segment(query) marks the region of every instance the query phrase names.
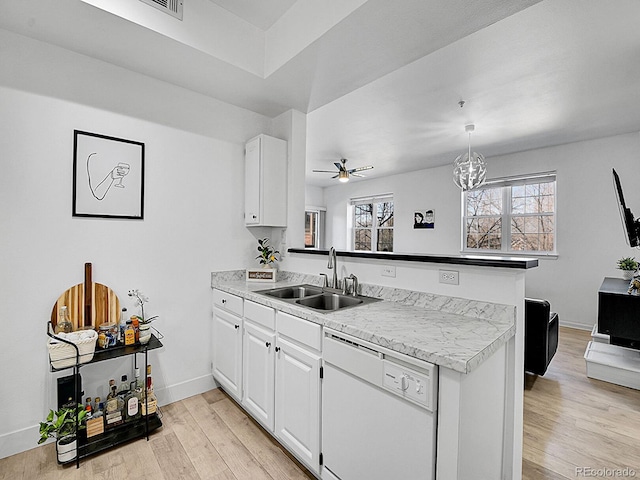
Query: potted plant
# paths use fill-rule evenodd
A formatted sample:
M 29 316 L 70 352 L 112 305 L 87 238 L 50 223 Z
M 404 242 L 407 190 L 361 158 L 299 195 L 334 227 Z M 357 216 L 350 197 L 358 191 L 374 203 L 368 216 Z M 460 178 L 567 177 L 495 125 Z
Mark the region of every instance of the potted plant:
M 274 266 L 275 262 L 279 260 L 278 256 L 280 252 L 274 248 L 269 243 L 269 238 L 265 238 L 261 239 L 258 239 L 258 245 L 257 250 L 261 253 L 256 258 L 262 266 L 262 269 L 249 269 L 246 271 L 247 275 L 247 280 L 254 281 L 260 281 L 275 282 L 277 270 Z
M 144 304 L 150 300 L 136 288 L 128 291 L 128 296 L 134 298 L 137 306 L 141 307 L 141 315 L 135 315 L 139 323 L 138 331 L 139 329 L 139 342 L 144 345 L 148 343 L 151 338 L 151 322 L 156 319 L 158 315 L 147 317 L 145 315 L 144 308 Z
M 50 410 L 50 411 L 44 422 L 40 423 L 39 432 L 41 436 L 37 444 L 42 444 L 49 438 L 56 438 L 56 450 L 59 463 L 64 463 L 72 460 L 76 458 L 77 450 L 77 431 L 86 427 L 83 422 L 87 413 L 83 405 L 79 404 L 75 407 L 63 407 L 57 411 Z
M 272 265 L 278 260 L 277 256 L 280 252 L 276 250 L 269 245 L 269 238 L 262 239 L 258 239 L 258 245 L 257 250 L 261 253 L 255 258 L 259 260 L 259 263 L 263 265 L 263 268 L 272 268 Z
M 638 269 L 638 263 L 634 257 L 625 257 L 617 260 L 617 268 L 623 271 L 623 279 L 630 280 L 633 276 L 634 272 Z

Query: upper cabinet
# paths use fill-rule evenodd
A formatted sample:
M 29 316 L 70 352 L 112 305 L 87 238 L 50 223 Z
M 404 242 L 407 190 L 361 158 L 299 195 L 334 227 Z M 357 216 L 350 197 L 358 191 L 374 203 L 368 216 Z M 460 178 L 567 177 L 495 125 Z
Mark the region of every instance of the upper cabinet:
M 247 142 L 245 149 L 245 225 L 252 226 L 286 227 L 287 211 L 287 141 L 264 135 L 260 135 Z

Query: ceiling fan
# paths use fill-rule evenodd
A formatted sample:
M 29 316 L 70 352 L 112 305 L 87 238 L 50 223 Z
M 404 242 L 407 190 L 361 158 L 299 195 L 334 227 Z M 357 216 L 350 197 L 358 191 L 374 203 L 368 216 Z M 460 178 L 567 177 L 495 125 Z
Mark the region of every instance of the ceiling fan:
M 338 162 L 334 162 L 334 164 L 338 170 L 337 174 L 330 178 L 338 178 L 340 182 L 348 182 L 351 175 L 358 177 L 362 177 L 366 176 L 358 173 L 356 173 L 364 170 L 373 169 L 374 167 L 370 165 L 351 169 L 346 169 L 346 165 L 347 159 L 343 158 Z M 336 173 L 335 171 L 317 170 L 313 170 L 313 172 L 324 173 Z

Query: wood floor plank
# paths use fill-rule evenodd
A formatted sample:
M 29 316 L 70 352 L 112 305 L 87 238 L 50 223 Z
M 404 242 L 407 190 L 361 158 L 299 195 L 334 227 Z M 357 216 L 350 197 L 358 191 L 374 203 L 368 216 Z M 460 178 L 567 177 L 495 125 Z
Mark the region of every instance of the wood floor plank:
M 579 468 L 632 468 L 636 475 L 640 474 L 640 391 L 588 378 L 583 354 L 591 337 L 589 332 L 561 327 L 558 350 L 544 377 L 526 376 L 524 398 L 523 479 L 554 478 L 553 473 L 568 478 L 577 478 Z
M 166 480 L 180 479 L 187 480 L 201 480 L 197 472 L 176 435 L 173 433 L 168 435 L 158 436 L 153 438 L 153 453 L 160 467 L 162 476 Z
M 228 427 L 215 411 L 213 411 L 209 404 L 201 394 L 182 401 L 193 416 L 197 418 L 202 430 L 238 480 L 271 480 L 270 476 L 242 443 Z
M 212 409 L 216 412 L 258 461 L 274 480 L 309 480 L 312 476 L 303 472 L 292 459 L 287 456 L 280 447 L 275 444 L 270 435 L 246 415 L 232 399 L 228 398 L 210 405 Z
M 172 430 L 182 445 L 200 478 L 205 479 L 220 479 L 235 478 L 220 455 L 203 431 L 197 419 L 191 413 L 183 400 L 170 405 L 162 410 L 168 423 L 172 424 Z

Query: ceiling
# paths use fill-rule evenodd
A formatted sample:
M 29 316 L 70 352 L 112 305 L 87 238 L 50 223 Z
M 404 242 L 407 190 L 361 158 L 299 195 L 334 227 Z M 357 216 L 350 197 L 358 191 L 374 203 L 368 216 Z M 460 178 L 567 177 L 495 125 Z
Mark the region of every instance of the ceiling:
M 224 17 L 227 25 L 242 26 L 238 41 L 230 38 L 226 57 L 217 41 L 218 53 L 104 11 L 109 5 L 120 4 L 125 8 L 146 9 L 133 0 L 69 0 L 61 3 L 47 0 L 0 0 L 0 27 L 35 38 L 145 74 L 273 118 L 291 108 L 307 113 L 307 184 L 322 186 L 335 185 L 329 174 L 312 173 L 313 169 L 330 170 L 340 157 L 348 158 L 350 168 L 371 164 L 375 168 L 364 173 L 370 178 L 449 164 L 467 148 L 466 124 L 476 124 L 471 146 L 490 160 L 492 156 L 640 130 L 640 5 L 637 0 L 475 0 L 346 0 L 330 6 L 302 0 L 201 0 L 218 14 L 211 22 Z M 234 55 L 234 46 L 250 45 L 250 40 L 263 47 L 250 68 L 245 60 L 252 52 Z M 203 5 L 194 0 L 184 0 L 186 19 L 190 8 Z M 271 57 L 280 58 L 273 68 L 263 68 Z M 163 15 L 149 7 L 143 15 Z

